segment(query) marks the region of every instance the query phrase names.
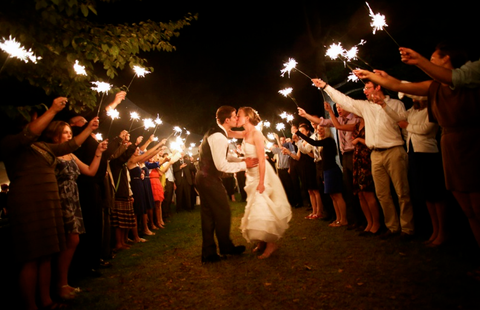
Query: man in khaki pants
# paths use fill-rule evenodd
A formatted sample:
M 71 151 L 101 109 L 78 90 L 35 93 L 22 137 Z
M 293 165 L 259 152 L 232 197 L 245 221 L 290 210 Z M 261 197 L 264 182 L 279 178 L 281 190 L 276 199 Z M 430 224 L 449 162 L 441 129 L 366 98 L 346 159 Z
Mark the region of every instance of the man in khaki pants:
M 407 171 L 408 159 L 405 149 L 401 130 L 395 121 L 389 117 L 383 109 L 386 105 L 398 112 L 404 112 L 405 108 L 402 102 L 384 95 L 380 86 L 376 85 L 369 81 L 365 83 L 364 93 L 368 99 L 377 101 L 357 100 L 349 97 L 338 91 L 320 79 L 312 79 L 314 84 L 325 91 L 335 103 L 341 104 L 342 108 L 363 118 L 365 122 L 366 138 L 366 144 L 372 151 L 371 157 L 372 165 L 372 175 L 375 183 L 376 193 L 384 214 L 385 224 L 388 230 L 380 238 L 388 238 L 399 233 L 407 240 L 414 235 L 413 211 L 410 199 Z M 390 189 L 390 180 L 393 185 L 397 194 L 401 214 L 397 214 Z

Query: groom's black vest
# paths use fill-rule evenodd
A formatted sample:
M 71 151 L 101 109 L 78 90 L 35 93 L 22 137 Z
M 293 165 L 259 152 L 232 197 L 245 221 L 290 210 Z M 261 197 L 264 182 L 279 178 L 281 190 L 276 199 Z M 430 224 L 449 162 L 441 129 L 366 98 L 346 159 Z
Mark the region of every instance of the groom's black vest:
M 225 133 L 219 126 L 215 126 L 208 131 L 203 138 L 203 140 L 200 146 L 199 152 L 200 156 L 199 167 L 200 165 L 200 170 L 204 175 L 220 177 L 222 176 L 222 172 L 218 171 L 215 166 L 212 155 L 210 146 L 208 142 L 208 137 L 215 133 L 220 133 L 226 137 Z

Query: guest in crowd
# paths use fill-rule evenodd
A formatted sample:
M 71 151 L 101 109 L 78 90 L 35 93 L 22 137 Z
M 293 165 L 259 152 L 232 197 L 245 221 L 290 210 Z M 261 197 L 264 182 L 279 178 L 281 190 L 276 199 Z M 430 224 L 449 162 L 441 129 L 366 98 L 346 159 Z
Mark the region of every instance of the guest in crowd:
M 321 154 L 325 184 L 325 193 L 329 194 L 332 200 L 336 214 L 336 220 L 328 226 L 335 227 L 346 226 L 348 223 L 346 217 L 346 205 L 342 193 L 343 182 L 341 171 L 336 162 L 337 148 L 335 141 L 333 138 L 331 130 L 329 127 L 317 126 L 317 132 L 320 140 L 314 140 L 310 138 L 301 131 L 294 132 L 296 136 L 298 136 L 306 142 L 314 146 L 322 146 Z
M 372 175 L 374 180 L 377 197 L 383 210 L 385 224 L 388 230 L 380 236 L 384 239 L 399 235 L 406 241 L 412 239 L 414 232 L 413 210 L 410 198 L 408 179 L 407 173 L 408 169 L 407 155 L 404 146 L 403 136 L 398 124 L 387 115 L 380 106 L 370 101 L 374 97 L 379 97 L 386 102 L 395 110 L 403 113 L 405 109 L 403 102 L 384 95 L 380 85 L 376 85 L 370 81 L 365 82 L 364 93 L 369 100 L 358 100 L 348 97 L 319 79 L 313 79 L 312 82 L 327 93 L 335 103 L 340 104 L 342 108 L 364 119 L 365 123 L 365 142 L 372 151 L 371 157 L 372 165 Z M 391 181 L 397 194 L 400 211 L 398 215 L 390 189 Z
M 140 147 L 137 147 L 134 152 L 128 160 L 126 165 L 130 175 L 130 184 L 134 199 L 133 204 L 137 222 L 138 234 L 142 233 L 146 235 L 155 235 L 150 230 L 148 226 L 148 218 L 147 209 L 154 209 L 153 194 L 145 190 L 144 178 L 145 178 L 144 170 L 139 166 L 151 157 L 155 155 L 160 151 L 162 146 L 165 145 L 166 139 L 161 142 L 141 155 Z M 141 241 L 139 237 L 137 240 L 137 241 Z M 149 195 L 153 195 L 150 199 Z
M 354 147 L 352 170 L 353 168 L 353 182 L 352 186 L 353 193 L 357 195 L 359 200 L 360 205 L 367 223 L 366 227 L 359 235 L 366 236 L 372 234 L 377 235 L 382 232 L 381 228 L 379 206 L 375 194 L 375 189 L 371 169 L 371 150 L 365 145 L 365 124 L 363 118 L 357 118 L 359 121 L 352 124 L 341 124 L 336 117 L 330 104 L 326 103 L 324 105 L 325 109 L 329 114 L 332 123 L 336 128 L 345 132 L 352 132 L 352 144 Z
M 57 157 L 57 163 L 55 169 L 62 209 L 65 233 L 66 233 L 66 249 L 61 251 L 57 256 L 56 269 L 56 274 L 57 278 L 56 289 L 59 296 L 63 299 L 67 300 L 75 298 L 76 294 L 79 290 L 68 285 L 68 273 L 69 267 L 79 241 L 79 235 L 85 233 L 82 211 L 80 205 L 78 187 L 76 182 L 78 175 L 83 174 L 94 176 L 97 172 L 102 154 L 107 148 L 107 141 L 98 144 L 95 157 L 89 165 L 82 162 L 72 153 Z M 72 131 L 70 127 L 66 122 L 60 121 L 53 121 L 48 125 L 46 129 L 42 134 L 42 139 L 50 143 L 63 143 L 72 140 Z
M 164 191 L 162 183 L 162 178 L 165 174 L 160 170 L 160 166 L 166 161 L 169 160 L 168 157 L 163 157 L 163 146 L 160 153 L 149 159 L 145 164 L 150 171 L 150 179 L 155 206 L 153 222 L 155 227 L 160 228 L 164 228 L 165 223 L 163 221 L 161 204 L 164 199 Z
M 356 70 L 355 74 L 361 78 L 368 78 L 388 89 L 414 95 L 428 97 L 428 109 L 429 121 L 438 123 L 442 129 L 441 148 L 446 188 L 452 192 L 467 217 L 474 236 L 480 247 L 480 166 L 478 162 L 480 147 L 479 143 L 471 143 L 471 137 L 477 137 L 480 133 L 480 126 L 468 118 L 480 114 L 480 107 L 478 103 L 480 99 L 480 87 L 469 88 L 459 86 L 453 89 L 443 81 L 430 80 L 413 83 L 403 83 L 380 70 L 375 73 L 364 70 Z M 436 76 L 437 71 L 443 72 L 453 71 L 465 64 L 467 60 L 466 53 L 458 46 L 447 43 L 439 43 L 430 58 L 430 65 L 422 56 L 410 49 L 400 48 L 402 61 L 408 64 L 417 65 L 432 76 Z M 388 103 L 381 103 L 384 108 L 389 104 Z
M 137 148 L 142 139 L 138 139 L 134 145 L 130 141 L 130 134 L 124 129 L 118 136 L 114 138 L 114 143 L 119 143 L 120 147 L 109 163 L 112 179 L 115 186 L 115 202 L 111 217 L 112 226 L 115 230 L 115 251 L 125 250 L 130 248 L 128 241 L 128 233 L 131 229 L 134 238 L 133 242 L 140 242 L 142 241 L 138 235 L 135 214 L 133 208 L 133 196 L 131 193 L 128 171 L 126 164 Z
M 69 141 L 59 144 L 50 144 L 43 142 L 36 142 L 41 134 L 53 119 L 65 106 L 68 98 L 58 96 L 53 102 L 50 108 L 38 118 L 34 118 L 20 133 L 5 136 L 0 142 L 0 158 L 4 163 L 8 177 L 11 182 L 8 198 L 11 226 L 15 256 L 20 265 L 20 270 L 18 282 L 24 308 L 29 309 L 44 308 L 48 307 L 53 308 L 62 306 L 53 302 L 50 293 L 51 269 L 51 257 L 66 248 L 66 239 L 62 214 L 61 204 L 55 172 L 56 157 L 71 153 L 77 149 L 98 126 L 98 118 L 93 119 L 88 127 L 80 134 Z M 28 188 L 28 196 L 24 193 Z
M 285 149 L 284 152 L 293 158 L 299 161 L 300 174 L 301 178 L 302 186 L 307 189 L 308 194 L 311 206 L 312 206 L 312 213 L 305 217 L 308 219 L 317 219 L 321 217 L 321 212 L 323 208 L 317 183 L 316 174 L 316 169 L 314 161 L 314 147 L 303 140 L 298 139 L 296 144 L 298 149 L 297 153 L 295 154 Z M 298 130 L 305 136 L 310 137 L 310 127 L 306 124 L 301 124 Z M 293 139 L 297 139 L 297 136 L 293 136 Z M 297 128 L 292 126 L 293 130 Z M 296 132 L 292 132 L 293 135 Z
M 115 195 L 114 190 L 110 175 L 107 168 L 108 162 L 120 145 L 118 141 L 110 141 L 108 148 L 101 157 L 99 167 L 96 174 L 93 176 L 82 174 L 78 176 L 77 182 L 79 190 L 80 203 L 82 210 L 86 233 L 80 235 L 80 241 L 76 251 L 72 263 L 73 269 L 80 277 L 86 274 L 96 277 L 102 275 L 98 268 L 111 266 L 110 262 L 104 260 L 112 258 L 111 239 L 111 210 L 114 204 Z M 98 113 L 100 118 L 101 123 L 109 124 L 109 121 L 105 121 L 108 117 L 106 113 L 118 107 L 126 98 L 126 92 L 122 91 L 116 93 L 112 101 L 99 111 L 93 110 L 85 115 L 74 115 L 69 121 L 74 137 L 85 127 L 86 121 L 85 117 L 90 118 L 94 116 Z M 99 141 L 95 134 L 91 134 L 82 146 L 74 154 L 81 161 L 85 163 L 90 163 L 95 157 Z

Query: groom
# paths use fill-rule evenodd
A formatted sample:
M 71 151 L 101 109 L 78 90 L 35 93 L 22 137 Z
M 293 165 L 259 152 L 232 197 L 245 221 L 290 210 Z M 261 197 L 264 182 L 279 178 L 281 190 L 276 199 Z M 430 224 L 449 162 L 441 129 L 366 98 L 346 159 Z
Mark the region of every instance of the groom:
M 236 109 L 229 106 L 221 106 L 216 113 L 216 117 L 217 125 L 209 130 L 205 135 L 199 149 L 200 155 L 200 169 L 196 176 L 196 185 L 200 196 L 201 206 L 201 220 L 203 241 L 202 248 L 202 263 L 218 262 L 221 258 L 217 253 L 217 246 L 215 242 L 214 235 L 217 237 L 220 255 L 241 255 L 245 250 L 245 246 L 235 246 L 230 238 L 231 216 L 231 212 L 228 197 L 221 178 L 222 172 L 228 173 L 232 173 L 250 168 L 258 165 L 258 159 L 248 158 L 241 162 L 231 162 L 227 161 L 228 144 L 228 132 L 232 127 L 236 127 L 237 121 Z

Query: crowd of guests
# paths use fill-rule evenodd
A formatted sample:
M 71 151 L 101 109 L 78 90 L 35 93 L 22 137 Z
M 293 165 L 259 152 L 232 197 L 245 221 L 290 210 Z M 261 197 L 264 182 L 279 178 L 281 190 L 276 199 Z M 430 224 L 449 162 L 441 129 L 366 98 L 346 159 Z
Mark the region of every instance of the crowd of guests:
M 330 96 L 338 113 L 325 101 L 324 106 L 329 115 L 329 119 L 308 114 L 304 109 L 298 107 L 298 115 L 309 121 L 292 127 L 292 142 L 283 137 L 271 151 L 278 157 L 278 172 L 292 205 L 297 207 L 302 196 L 297 194 L 307 190 L 312 212 L 306 219 L 320 218 L 331 221 L 330 226 L 336 227 L 341 226 L 359 230 L 361 236 L 378 236 L 384 240 L 397 236 L 406 241 L 413 239 L 418 229 L 414 224 L 422 224 L 416 212 L 426 207 L 431 223 L 431 233 L 425 242 L 427 247 L 438 247 L 445 243 L 447 236 L 445 227 L 448 222 L 446 208 L 450 196 L 454 197 L 466 216 L 474 237 L 480 247 L 480 165 L 478 161 L 480 150 L 477 143 L 472 143 L 479 131 L 479 125 L 468 120 L 469 116 L 478 115 L 480 95 L 480 61 L 473 62 L 467 61 L 466 53 L 457 46 L 443 42 L 436 48 L 429 61 L 411 49 L 401 48 L 402 62 L 417 66 L 434 79 L 429 81 L 410 83 L 398 80 L 379 70 L 372 72 L 358 69 L 353 72 L 363 80 L 366 100 L 353 99 L 330 86 L 322 79 L 312 79 L 313 84 Z M 406 110 L 403 102 L 386 95 L 385 89 L 400 92 L 398 97 L 409 96 L 412 101 L 412 107 Z M 337 142 L 332 138 L 331 127 L 336 127 L 338 133 Z M 315 190 L 329 194 L 318 199 Z M 317 183 L 312 187 L 312 175 L 316 173 Z M 479 280 L 480 269 L 471 273 Z M 338 154 L 341 159 L 341 164 L 335 160 Z
M 2 187 L 2 216 L 9 219 L 15 260 L 20 263 L 19 282 L 22 300 L 26 309 L 60 308 L 64 305 L 55 300 L 73 300 L 81 290 L 69 285 L 69 279 L 83 275 L 100 276 L 99 268 L 113 266 L 109 261 L 119 251 L 130 249 L 135 244 L 146 242 L 148 236 L 165 227 L 171 215 L 171 204 L 175 199 L 176 211 L 193 210 L 196 202 L 194 183 L 196 169 L 193 158 L 179 151 L 167 152 L 166 139 L 156 143 L 153 135 L 145 140 L 140 135 L 132 142 L 128 131 L 124 130 L 116 137 L 100 142 L 94 133 L 99 127 L 100 120 L 111 109 L 115 109 L 125 98 L 126 92 L 117 93 L 114 100 L 89 122 L 80 114 L 63 121 L 61 112 L 69 101 L 63 97 L 56 98 L 47 111 L 24 126 L 21 132 L 5 136 L 1 141 L 1 159 L 4 163 L 10 184 Z
M 434 80 L 417 83 L 404 83 L 381 71 L 356 70 L 355 74 L 364 79 L 366 100 L 351 99 L 318 78 L 312 82 L 327 93 L 335 104 L 336 113 L 329 103 L 323 104 L 330 118 L 317 117 L 298 107 L 298 114 L 307 120 L 291 127 L 292 138 L 276 137 L 277 143 L 271 148 L 276 170 L 292 207 L 310 206 L 312 211 L 305 219 L 323 219 L 330 222 L 329 226 L 359 230 L 359 236 L 378 236 L 384 240 L 397 236 L 407 241 L 414 238 L 416 229 L 413 196 L 425 203 L 432 223 L 432 233 L 424 243 L 430 247 L 438 247 L 446 241 L 446 195 L 451 192 L 466 215 L 474 236 L 480 246 L 479 145 L 470 141 L 479 131 L 478 124 L 467 121 L 466 117 L 478 115 L 480 94 L 479 62 L 470 63 L 452 46 L 438 45 L 429 62 L 411 49 L 400 49 L 404 63 L 416 65 L 430 75 Z M 73 299 L 81 290 L 68 284 L 71 263 L 79 273 L 98 274 L 98 268 L 111 265 L 108 261 L 116 252 L 130 249 L 133 244 L 147 242 L 146 238 L 165 226 L 171 214 L 171 203 L 175 195 L 177 212 L 193 210 L 196 202 L 195 181 L 196 168 L 193 158 L 180 152 L 168 154 L 165 140 L 155 143 L 153 135 L 145 140 L 140 136 L 131 142 L 127 129 L 109 141 L 98 141 L 93 132 L 99 127 L 99 117 L 94 115 L 89 122 L 82 116 L 74 116 L 66 122 L 55 118 L 67 105 L 67 98 L 58 97 L 47 111 L 27 124 L 20 133 L 5 136 L 1 141 L 1 154 L 10 182 L 8 193 L 2 188 L 2 201 L 7 200 L 7 207 L 2 204 L 2 215 L 8 214 L 11 224 L 15 258 L 21 264 L 19 282 L 26 309 L 57 307 L 49 288 L 54 287 L 54 294 L 63 299 Z M 224 175 L 223 180 L 229 196 L 234 201 L 234 183 L 243 190 L 244 174 Z M 384 94 L 384 88 L 405 93 L 413 99 L 413 106 L 406 111 L 403 102 Z M 119 105 L 125 98 L 126 92 L 119 92 L 100 116 Z M 231 150 L 237 158 L 243 158 L 241 147 Z M 440 148 L 437 143 L 437 132 L 442 132 Z M 337 128 L 338 136 L 334 136 L 331 127 Z

